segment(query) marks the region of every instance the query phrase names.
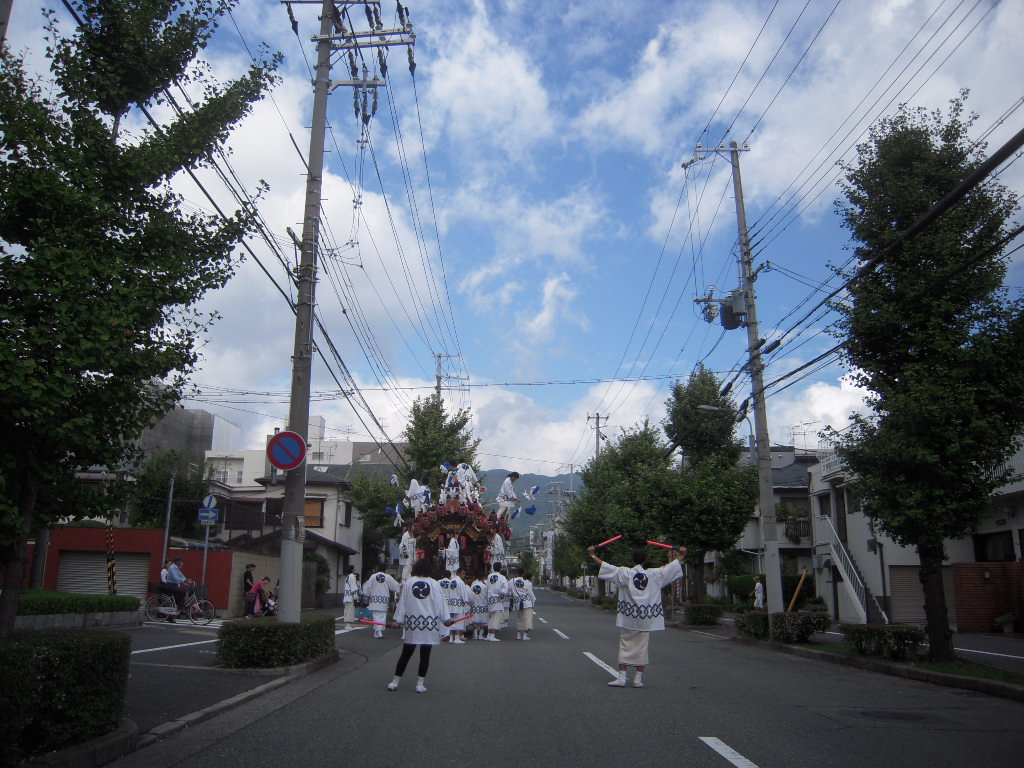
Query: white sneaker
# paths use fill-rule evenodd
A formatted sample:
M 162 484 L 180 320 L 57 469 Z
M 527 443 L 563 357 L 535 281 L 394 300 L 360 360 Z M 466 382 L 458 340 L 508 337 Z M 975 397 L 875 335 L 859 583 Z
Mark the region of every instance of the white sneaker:
M 488 635 L 485 639 L 491 642 L 501 642 L 498 638 L 493 635 Z
M 398 683 L 397 683 L 393 681 L 387 685 L 387 690 L 391 691 L 395 691 L 398 687 Z
M 529 640 L 531 639 L 528 633 L 524 633 L 522 638 L 524 641 Z
M 457 638 L 453 640 L 453 644 L 466 644 L 465 641 L 460 638 Z
M 615 680 L 608 683 L 608 686 L 613 687 L 625 687 L 627 686 L 625 673 L 620 673 Z
M 516 639 L 518 640 L 522 640 L 523 638 L 523 633 L 521 632 L 517 632 Z
M 424 693 L 428 690 L 422 682 L 416 684 L 416 686 L 415 691 L 419 693 Z

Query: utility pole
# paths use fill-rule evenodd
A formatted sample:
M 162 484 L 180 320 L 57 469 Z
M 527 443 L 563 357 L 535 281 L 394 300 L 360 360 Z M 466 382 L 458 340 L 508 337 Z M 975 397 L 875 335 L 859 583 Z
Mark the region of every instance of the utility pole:
M 754 284 L 756 277 L 746 219 L 739 158 L 742 151 L 750 151 L 748 146 L 741 147 L 733 140 L 727 148 L 723 146 L 707 150 L 698 144 L 695 155 L 726 151 L 730 153 L 739 238 L 739 269 L 741 284 L 739 296 L 731 295 L 728 308 L 737 315 L 744 315 L 748 341 L 748 367 L 751 377 L 751 401 L 754 413 L 755 442 L 758 474 L 760 522 L 765 553 L 765 566 L 767 609 L 769 613 L 783 612 L 784 608 L 771 465 L 770 443 L 766 413 L 763 374 L 762 340 L 759 335 Z
M 592 418 L 596 421 L 595 432 L 595 457 L 599 456 L 600 452 L 601 442 L 605 437 L 601 431 L 601 416 L 599 413 L 595 413 L 592 417 L 589 413 L 587 416 L 588 424 Z M 608 417 L 606 415 L 605 420 L 605 425 L 607 426 Z
M 6 40 L 13 3 L 13 0 L 0 0 L 0 45 Z
M 376 88 L 385 82 L 378 78 L 357 80 L 343 81 L 331 81 L 331 56 L 334 49 L 348 51 L 350 68 L 355 69 L 354 51 L 370 47 L 385 48 L 390 45 L 409 45 L 412 65 L 411 47 L 415 39 L 409 22 L 400 30 L 385 30 L 380 22 L 379 2 L 342 2 L 340 11 L 332 0 L 321 0 L 319 35 L 312 38 L 317 44 L 317 57 L 305 200 L 300 262 L 296 271 L 297 299 L 289 421 L 289 429 L 308 441 L 309 410 L 312 366 L 314 305 L 328 96 L 339 85 L 354 85 L 357 106 L 361 92 L 363 99 L 363 125 L 369 124 L 370 115 L 366 109 L 367 94 L 372 90 L 376 107 Z M 303 544 L 305 537 L 305 503 L 306 475 L 304 465 L 286 473 L 281 535 L 281 575 L 279 620 L 284 623 L 298 623 L 300 619 Z M 363 5 L 374 29 L 368 33 L 346 29 L 341 16 L 349 5 Z M 407 19 L 403 8 L 402 19 Z
M 441 390 L 443 378 L 451 380 L 462 381 L 469 381 L 468 377 L 459 377 L 448 374 L 444 374 L 442 368 L 442 358 L 459 358 L 460 354 L 434 353 L 437 359 L 436 372 L 436 384 L 435 388 L 437 399 L 441 401 Z

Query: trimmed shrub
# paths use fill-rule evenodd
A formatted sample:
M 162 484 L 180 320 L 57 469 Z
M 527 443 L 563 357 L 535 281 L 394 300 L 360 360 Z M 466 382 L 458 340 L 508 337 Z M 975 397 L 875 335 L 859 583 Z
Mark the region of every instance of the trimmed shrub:
M 27 590 L 19 597 L 18 615 L 84 614 L 91 613 L 138 611 L 140 602 L 138 597 L 107 595 L 87 595 L 41 590 Z
M 697 625 L 712 626 L 717 625 L 723 613 L 723 609 L 721 605 L 715 604 L 689 604 L 685 606 L 685 623 L 691 625 Z
M 730 594 L 742 601 L 750 601 L 750 595 L 754 588 L 754 575 L 760 575 L 762 584 L 766 584 L 766 576 L 762 574 L 743 574 L 728 576 L 728 587 Z M 787 607 L 792 598 L 801 579 L 801 574 L 791 574 L 787 573 L 781 575 L 783 596 L 783 604 Z M 813 580 L 809 577 L 805 581 L 794 609 L 803 610 L 806 603 L 815 597 Z
M 768 614 L 760 612 L 745 612 L 737 616 L 737 628 L 741 634 L 764 640 L 768 639 L 770 627 Z
M 299 624 L 280 624 L 275 616 L 252 620 L 226 622 L 218 632 L 217 658 L 223 666 L 230 668 L 269 668 L 293 665 L 311 661 L 334 649 L 334 620 L 331 616 L 308 614 L 302 616 Z
M 859 655 L 878 656 L 892 660 L 904 660 L 911 654 L 917 652 L 918 646 L 925 640 L 925 633 L 922 628 L 909 625 L 855 624 L 843 624 L 840 628 L 846 638 L 846 641 L 854 647 Z
M 0 707 L 4 725 L 0 732 L 0 766 L 13 765 L 20 759 L 71 746 L 114 730 L 122 716 L 129 672 L 130 640 L 127 635 L 115 631 L 73 629 L 69 630 L 16 631 L 9 642 L 0 643 L 0 677 L 4 682 L 4 693 Z
M 776 613 L 771 615 L 772 639 L 779 642 L 790 643 L 802 643 L 807 642 L 813 633 L 827 631 L 831 624 L 831 618 L 828 613 L 816 611 L 800 611 L 792 613 Z

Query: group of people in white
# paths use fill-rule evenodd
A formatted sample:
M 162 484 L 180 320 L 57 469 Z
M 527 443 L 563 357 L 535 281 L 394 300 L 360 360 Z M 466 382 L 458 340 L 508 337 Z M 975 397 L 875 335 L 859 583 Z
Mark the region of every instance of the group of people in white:
M 520 569 L 509 578 L 502 563 L 494 562 L 490 574 L 480 570 L 470 582 L 464 568 L 457 565 L 455 572 L 446 570 L 442 579 L 433 579 L 430 559 L 423 558 L 412 564 L 410 576 L 400 583 L 384 570 L 371 574 L 360 587 L 351 574 L 355 592 L 361 590 L 367 601 L 374 638 L 383 638 L 383 629 L 390 627 L 403 629 L 403 648 L 388 690 L 396 690 L 416 647 L 420 649 L 416 691 L 426 692 L 425 679 L 432 647 L 446 640 L 453 645 L 465 644 L 467 639 L 500 642 L 497 633 L 514 621 L 517 640 L 529 640 L 533 625 L 533 612 L 536 601 L 530 574 Z M 392 597 L 398 595 L 391 621 L 386 620 Z M 347 602 L 345 621 L 355 621 L 354 612 L 349 616 Z M 350 586 L 346 576 L 346 601 Z

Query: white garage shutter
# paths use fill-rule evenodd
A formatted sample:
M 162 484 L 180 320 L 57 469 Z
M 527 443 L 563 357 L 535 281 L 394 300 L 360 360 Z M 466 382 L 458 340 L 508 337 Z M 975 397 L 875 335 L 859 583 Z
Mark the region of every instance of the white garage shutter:
M 108 594 L 106 558 L 106 553 L 90 552 L 76 552 L 62 551 L 60 558 L 57 587 L 59 591 L 80 594 Z M 146 598 L 150 556 L 146 553 L 116 554 L 117 595 Z
M 892 605 L 892 623 L 913 624 L 923 626 L 926 622 L 924 606 L 924 593 L 918 577 L 919 568 L 915 566 L 890 566 L 890 590 Z M 953 596 L 953 585 L 952 572 L 950 566 L 944 566 L 942 570 L 949 622 L 952 628 L 956 628 L 956 608 Z

